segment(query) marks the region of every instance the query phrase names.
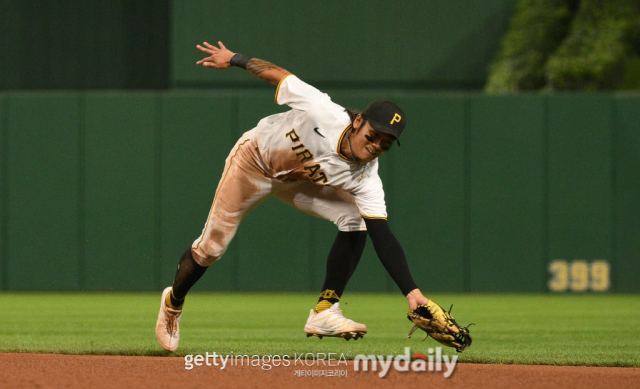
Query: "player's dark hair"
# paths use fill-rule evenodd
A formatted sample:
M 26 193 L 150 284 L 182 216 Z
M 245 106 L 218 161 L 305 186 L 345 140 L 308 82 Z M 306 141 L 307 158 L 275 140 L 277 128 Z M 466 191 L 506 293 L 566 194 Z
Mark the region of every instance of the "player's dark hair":
M 361 113 L 359 110 L 355 109 L 351 110 L 352 109 L 345 108 L 345 110 L 344 110 L 349 116 L 352 123 L 354 122 L 357 116 L 357 115 Z

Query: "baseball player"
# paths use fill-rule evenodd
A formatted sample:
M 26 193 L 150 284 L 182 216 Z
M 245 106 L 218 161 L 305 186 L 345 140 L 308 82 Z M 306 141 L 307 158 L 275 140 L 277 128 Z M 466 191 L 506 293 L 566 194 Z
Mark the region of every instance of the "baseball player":
M 422 295 L 411 276 L 403 250 L 391 231 L 388 223 L 382 182 L 378 174 L 378 158 L 390 150 L 405 128 L 406 115 L 396 104 L 388 100 L 374 100 L 361 113 L 346 109 L 331 101 L 330 97 L 284 69 L 269 62 L 230 51 L 219 41 L 217 47 L 205 42 L 196 48 L 209 55 L 196 63 L 207 68 L 218 69 L 238 67 L 276 86 L 275 103 L 288 105 L 292 110 L 263 118 L 255 127 L 242 135 L 229 154 L 203 232 L 181 257 L 172 287 L 168 287 L 163 291 L 156 329 L 157 339 L 166 351 L 173 352 L 178 348 L 180 316 L 187 293 L 209 267 L 223 256 L 240 223 L 250 210 L 268 197 L 274 195 L 282 201 L 311 215 L 331 221 L 337 226 L 338 232 L 328 256 L 324 283 L 316 307 L 311 310 L 304 329 L 307 336 L 353 338 L 357 339 L 367 334 L 367 327 L 343 316 L 339 306 L 339 300 L 361 257 L 368 234 L 384 267 L 406 297 L 410 310 L 424 304 L 441 315 L 442 309 Z

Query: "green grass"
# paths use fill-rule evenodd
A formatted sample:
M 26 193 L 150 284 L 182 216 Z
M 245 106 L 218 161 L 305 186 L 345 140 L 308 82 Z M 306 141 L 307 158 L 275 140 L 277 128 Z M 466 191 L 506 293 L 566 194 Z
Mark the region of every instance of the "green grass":
M 619 366 L 640 366 L 640 296 L 628 295 L 434 295 L 429 296 L 446 308 L 454 302 L 453 315 L 460 324 L 476 323 L 471 329 L 474 345 L 459 356 L 459 362 L 484 363 Z M 405 299 L 396 294 L 346 294 L 341 303 L 345 316 L 368 325 L 369 332 L 363 340 L 352 341 L 330 338 L 305 338 L 303 327 L 316 298 L 316 294 L 268 294 L 192 293 L 188 298 L 181 324 L 181 344 L 176 356 L 207 353 L 292 356 L 296 353 L 335 353 L 350 358 L 358 354 L 394 355 L 403 353 L 406 346 L 412 347 L 410 352 L 428 354 L 428 349 L 440 345 L 431 339 L 422 342 L 423 332 L 418 332 L 410 339 L 404 340 L 412 324 L 405 317 L 407 308 Z M 0 298 L 4 318 L 0 339 L 0 351 L 76 354 L 145 355 L 159 356 L 167 355 L 156 342 L 154 332 L 160 293 L 1 293 Z M 454 350 L 446 349 L 447 354 L 455 354 Z

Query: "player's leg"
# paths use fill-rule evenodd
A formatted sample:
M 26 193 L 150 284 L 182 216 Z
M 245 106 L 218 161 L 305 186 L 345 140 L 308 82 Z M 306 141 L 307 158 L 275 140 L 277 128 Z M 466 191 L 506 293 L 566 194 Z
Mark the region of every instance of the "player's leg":
M 273 180 L 266 177 L 264 173 L 256 163 L 255 152 L 256 145 L 252 139 L 239 144 L 236 152 L 232 152 L 227 160 L 227 166 L 219 185 L 206 223 L 201 235 L 193 243 L 191 249 L 194 260 L 200 265 L 206 267 L 216 262 L 223 256 L 236 233 L 240 223 L 253 208 L 272 194 L 273 186 Z
M 257 165 L 253 154 L 255 145 L 248 132 L 240 139 L 227 158 L 222 177 L 219 183 L 207 221 L 201 235 L 181 257 L 172 287 L 164 289 L 156 330 L 157 338 L 164 349 L 171 352 L 177 348 L 179 340 L 179 321 L 186 295 L 190 289 L 200 278 L 209 266 L 221 258 L 233 238 L 242 219 L 258 204 L 271 194 L 272 184 Z
M 255 163 L 254 152 L 254 143 L 250 136 L 246 134 L 237 143 L 227 158 L 222 177 L 219 183 L 207 221 L 201 235 L 193 243 L 191 247 L 182 256 L 175 277 L 171 296 L 179 303 L 183 301 L 188 291 L 198 280 L 209 266 L 219 260 L 224 254 L 234 236 L 241 221 L 253 208 L 270 195 L 272 186 L 271 182 Z
M 326 273 L 321 294 L 314 310 L 311 311 L 305 330 L 308 335 L 323 336 L 340 336 L 348 339 L 353 338 L 357 339 L 367 332 L 366 326 L 345 318 L 340 310 L 338 301 L 357 266 L 361 257 L 366 241 L 366 228 L 351 195 L 331 187 L 326 187 L 305 183 L 301 184 L 285 191 L 278 192 L 276 196 L 282 201 L 311 215 L 331 221 L 338 226 L 339 230 L 327 259 Z M 328 327 L 326 323 L 335 323 Z
M 358 264 L 365 246 L 367 234 L 367 231 L 339 231 L 334 241 L 328 256 L 326 266 L 326 272 L 321 294 L 315 309 L 317 313 L 329 308 L 338 301 Z
M 316 309 L 317 313 L 329 308 L 338 301 L 357 266 L 362 255 L 366 241 L 366 227 L 360 215 L 352 195 L 328 186 L 321 186 L 308 183 L 300 183 L 299 185 L 284 191 L 280 191 L 276 195 L 280 200 L 313 216 L 328 220 L 336 224 L 339 230 L 328 256 L 324 284 Z
M 191 247 L 189 247 L 183 254 L 179 262 L 171 289 L 166 298 L 166 302 L 167 306 L 173 309 L 181 309 L 184 303 L 187 294 L 193 285 L 198 281 L 208 268 L 208 266 L 202 266 L 194 260 Z

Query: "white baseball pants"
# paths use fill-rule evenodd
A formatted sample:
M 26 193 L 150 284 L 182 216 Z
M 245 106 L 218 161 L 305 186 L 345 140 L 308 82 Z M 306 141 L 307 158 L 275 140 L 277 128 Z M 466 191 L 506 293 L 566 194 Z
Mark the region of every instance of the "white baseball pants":
M 244 217 L 257 205 L 273 194 L 282 201 L 313 216 L 332 221 L 340 231 L 362 231 L 367 229 L 351 194 L 328 186 L 318 185 L 311 182 L 297 181 L 286 182 L 271 177 L 266 173 L 254 137 L 255 129 L 244 134 L 234 146 L 226 160 L 223 175 L 218 185 L 207 221 L 200 237 L 193 242 L 192 249 L 193 259 L 202 266 L 208 266 L 220 259 L 226 251 Z

